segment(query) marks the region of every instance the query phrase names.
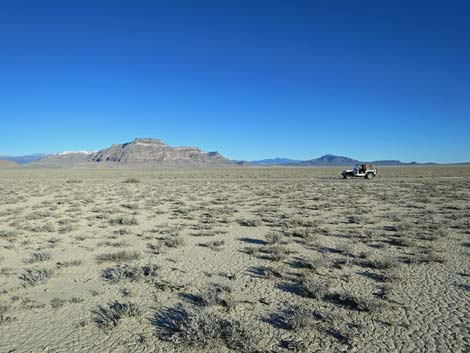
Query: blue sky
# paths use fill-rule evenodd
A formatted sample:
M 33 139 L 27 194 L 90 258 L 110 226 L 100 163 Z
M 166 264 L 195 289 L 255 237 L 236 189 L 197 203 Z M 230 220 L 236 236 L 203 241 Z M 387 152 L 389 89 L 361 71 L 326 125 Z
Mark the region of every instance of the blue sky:
M 275 157 L 307 159 L 330 153 L 366 160 L 385 159 L 448 162 L 470 161 L 470 5 L 467 1 L 292 1 L 287 0 L 165 1 L 84 0 L 52 1 L 2 0 L 0 7 L 0 154 L 18 155 L 35 152 L 54 152 L 64 150 L 95 150 L 141 137 L 158 137 L 171 145 L 194 145 L 208 151 L 217 150 L 231 158 L 248 160 Z

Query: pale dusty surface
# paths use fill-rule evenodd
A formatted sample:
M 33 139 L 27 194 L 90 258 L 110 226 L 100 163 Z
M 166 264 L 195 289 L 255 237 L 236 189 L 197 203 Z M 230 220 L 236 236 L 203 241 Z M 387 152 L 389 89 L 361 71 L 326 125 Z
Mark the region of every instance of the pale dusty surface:
M 339 179 L 340 168 L 236 168 L 201 170 L 80 170 L 43 169 L 0 170 L 0 352 L 230 352 L 227 343 L 220 339 L 196 346 L 165 341 L 157 313 L 180 304 L 189 311 L 203 310 L 246 327 L 254 343 L 249 352 L 466 352 L 470 346 L 470 167 L 420 167 L 380 168 L 380 176 L 372 181 Z M 158 265 L 157 274 L 136 280 L 106 281 L 102 270 L 119 266 L 115 261 L 99 261 L 101 255 L 122 252 L 138 257 L 120 262 L 135 266 Z M 121 318 L 114 327 L 102 329 L 96 321 L 95 309 L 113 302 L 137 304 L 141 310 L 139 315 Z M 282 324 L 282 310 L 293 305 L 316 314 L 307 327 L 289 328 Z M 213 290 L 214 283 L 223 288 L 232 305 L 198 306 L 193 297 L 204 290 Z M 50 277 L 34 286 L 20 279 L 27 269 L 51 269 Z M 309 297 L 300 289 L 305 279 L 326 286 L 326 292 L 316 298 Z M 337 294 L 347 292 L 349 301 Z M 365 300 L 365 308 L 356 305 Z

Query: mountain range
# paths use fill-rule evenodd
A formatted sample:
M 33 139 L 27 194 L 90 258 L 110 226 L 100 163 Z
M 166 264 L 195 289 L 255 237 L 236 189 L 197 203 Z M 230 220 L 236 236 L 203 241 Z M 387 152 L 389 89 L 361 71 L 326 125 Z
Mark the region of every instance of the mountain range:
M 317 158 L 306 160 L 297 160 L 285 158 L 279 158 L 250 161 L 236 161 L 228 159 L 218 152 L 203 152 L 200 148 L 190 146 L 172 147 L 166 144 L 161 139 L 145 138 L 137 138 L 132 141 L 121 144 L 114 144 L 107 148 L 95 152 L 81 151 L 66 151 L 53 154 L 36 154 L 12 157 L 0 155 L 0 160 L 35 166 L 51 166 L 102 165 L 207 165 L 272 166 L 350 166 L 362 162 L 352 158 L 327 154 Z M 379 165 L 416 165 L 416 162 L 404 163 L 398 160 L 379 160 L 367 162 Z M 3 165 L 13 165 L 4 161 Z
M 386 160 L 366 161 L 362 161 L 347 157 L 342 156 L 338 156 L 330 154 L 326 154 L 318 158 L 306 160 L 296 160 L 285 158 L 279 158 L 259 160 L 250 162 L 250 164 L 255 165 L 273 165 L 296 166 L 344 166 L 353 165 L 359 163 L 369 163 L 382 166 L 389 165 L 391 166 L 396 165 L 411 165 L 420 164 L 415 162 L 407 163 L 402 162 L 398 160 Z M 432 163 L 425 163 L 428 164 L 434 164 Z
M 71 151 L 48 155 L 31 162 L 32 165 L 72 165 L 91 164 L 89 163 L 104 165 L 132 165 L 136 164 L 159 165 L 208 165 L 231 164 L 230 160 L 224 157 L 219 152 L 210 152 L 206 153 L 196 147 L 180 146 L 182 147 L 172 147 L 164 143 L 162 140 L 149 138 L 136 138 L 133 141 L 121 144 L 114 144 L 107 148 L 95 152 L 79 151 L 75 152 Z
M 37 154 L 26 155 L 20 156 L 12 156 L 0 155 L 0 160 L 7 160 L 18 163 L 19 164 L 26 164 L 39 159 L 43 158 L 46 154 L 39 153 Z

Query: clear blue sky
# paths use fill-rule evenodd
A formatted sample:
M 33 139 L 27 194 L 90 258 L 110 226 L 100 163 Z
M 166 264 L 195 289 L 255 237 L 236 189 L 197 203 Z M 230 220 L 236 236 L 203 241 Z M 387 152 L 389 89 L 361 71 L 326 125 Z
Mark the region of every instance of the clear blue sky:
M 252 160 L 277 156 L 306 159 L 330 153 L 366 160 L 385 159 L 449 162 L 470 161 L 470 1 L 330 1 L 260 0 L 188 1 L 146 1 L 2 0 L 0 7 L 0 154 L 20 155 L 25 153 L 83 149 L 95 150 L 141 137 L 158 137 L 171 145 L 195 145 L 207 151 L 216 150 L 231 158 Z

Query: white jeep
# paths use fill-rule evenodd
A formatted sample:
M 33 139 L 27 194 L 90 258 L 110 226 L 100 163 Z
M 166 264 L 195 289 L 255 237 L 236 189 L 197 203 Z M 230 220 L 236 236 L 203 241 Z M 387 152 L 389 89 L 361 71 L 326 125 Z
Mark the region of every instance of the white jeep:
M 357 164 L 352 170 L 348 169 L 343 171 L 341 174 L 344 179 L 355 177 L 362 177 L 368 179 L 373 179 L 377 174 L 377 170 L 375 166 L 371 164 Z

